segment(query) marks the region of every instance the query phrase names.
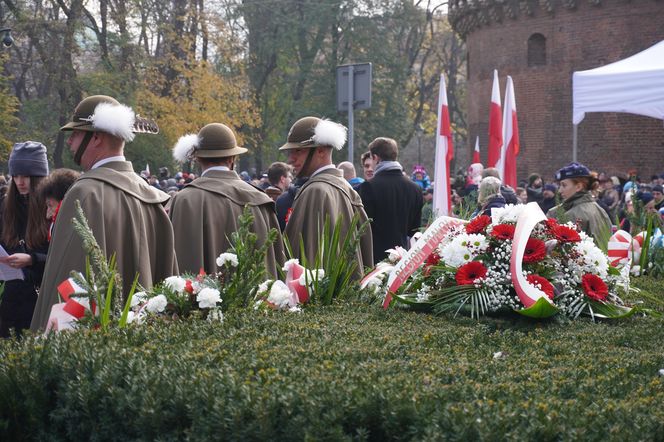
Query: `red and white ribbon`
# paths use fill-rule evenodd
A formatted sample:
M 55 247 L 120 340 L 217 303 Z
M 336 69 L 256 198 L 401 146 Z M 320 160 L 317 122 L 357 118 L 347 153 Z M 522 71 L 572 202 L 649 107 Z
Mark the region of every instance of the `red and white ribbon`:
M 290 262 L 288 265 L 285 282 L 288 287 L 292 293 L 296 295 L 299 303 L 306 303 L 309 299 L 309 295 L 308 288 L 300 283 L 300 277 L 304 274 L 305 268 L 296 262 Z
M 397 264 L 390 274 L 387 285 L 387 292 L 383 304 L 384 309 L 388 308 L 392 299 L 392 296 L 431 254 L 452 229 L 463 224 L 467 223 L 467 221 L 462 220 L 445 216 L 440 216 L 431 225 L 422 235 L 408 252 Z
M 523 269 L 522 264 L 527 242 L 535 226 L 540 222 L 546 220 L 546 217 L 537 203 L 532 202 L 527 204 L 521 213 L 518 218 L 513 240 L 510 267 L 512 282 L 519 299 L 526 308 L 530 307 L 537 302 L 540 298 L 545 298 L 550 304 L 554 304 L 543 291 L 532 285 L 527 280 L 523 273 Z
M 632 237 L 627 231 L 619 230 L 609 238 L 607 253 L 611 264 L 613 267 L 620 267 L 626 265 L 630 266 L 634 263 L 638 263 L 641 253 L 641 251 L 645 234 L 642 232 L 634 237 Z

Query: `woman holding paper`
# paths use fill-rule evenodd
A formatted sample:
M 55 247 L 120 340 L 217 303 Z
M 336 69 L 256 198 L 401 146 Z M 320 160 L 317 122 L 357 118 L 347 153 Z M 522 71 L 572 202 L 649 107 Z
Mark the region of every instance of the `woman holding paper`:
M 12 177 L 7 193 L 0 206 L 0 245 L 4 248 L 0 252 L 0 273 L 5 284 L 0 305 L 0 337 L 9 337 L 13 328 L 19 336 L 22 330 L 29 328 L 37 297 L 37 291 L 42 279 L 48 246 L 47 236 L 48 230 L 48 222 L 45 217 L 46 206 L 37 189 L 39 184 L 48 174 L 48 166 L 45 146 L 39 142 L 28 141 L 14 145 L 9 160 L 9 173 Z

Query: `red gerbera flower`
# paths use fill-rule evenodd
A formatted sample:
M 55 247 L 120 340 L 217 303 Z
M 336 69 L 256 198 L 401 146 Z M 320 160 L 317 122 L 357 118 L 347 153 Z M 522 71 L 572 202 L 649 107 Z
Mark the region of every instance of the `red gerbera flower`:
M 608 288 L 604 281 L 596 275 L 587 273 L 582 276 L 582 283 L 583 289 L 586 295 L 591 299 L 597 301 L 601 301 L 605 300 L 608 296 Z
M 538 286 L 550 299 L 554 299 L 554 288 L 552 284 L 545 278 L 539 275 L 529 274 L 526 278 L 531 285 Z
M 566 226 L 562 225 L 557 225 L 552 228 L 552 231 L 558 241 L 563 242 L 579 242 L 581 239 L 579 234 L 576 230 Z
M 546 223 L 546 227 L 551 231 L 557 226 L 559 225 L 555 219 L 551 218 L 547 218 Z
M 465 227 L 466 232 L 470 234 L 475 234 L 482 233 L 487 226 L 491 223 L 491 218 L 486 215 L 479 215 L 472 219 Z
M 487 268 L 479 261 L 472 261 L 460 267 L 459 268 L 455 276 L 456 281 L 458 285 L 467 285 L 474 284 L 474 281 L 479 278 L 485 277 L 487 272 Z
M 545 258 L 546 254 L 546 248 L 545 244 L 542 240 L 535 238 L 530 237 L 527 241 L 523 259 L 523 263 L 531 263 L 540 261 Z
M 511 224 L 500 224 L 495 226 L 492 230 L 491 235 L 495 238 L 501 240 L 512 240 L 514 236 L 515 229 L 515 225 Z

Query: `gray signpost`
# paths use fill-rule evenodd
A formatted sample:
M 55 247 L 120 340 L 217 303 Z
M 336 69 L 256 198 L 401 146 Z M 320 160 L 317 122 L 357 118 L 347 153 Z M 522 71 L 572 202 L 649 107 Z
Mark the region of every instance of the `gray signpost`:
M 362 63 L 360 64 L 354 64 L 337 66 L 336 73 L 337 109 L 339 112 L 348 111 L 348 149 L 349 147 L 348 161 L 353 162 L 354 156 L 353 147 L 354 123 L 354 110 L 367 109 L 371 107 L 371 95 L 372 63 Z

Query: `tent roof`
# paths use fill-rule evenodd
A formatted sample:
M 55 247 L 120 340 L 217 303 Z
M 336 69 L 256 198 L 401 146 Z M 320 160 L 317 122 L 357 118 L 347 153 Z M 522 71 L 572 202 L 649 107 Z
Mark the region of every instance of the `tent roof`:
M 664 40 L 653 46 L 628 58 L 591 70 L 573 72 L 573 124 L 579 124 L 583 119 L 586 112 L 624 112 L 664 119 Z

